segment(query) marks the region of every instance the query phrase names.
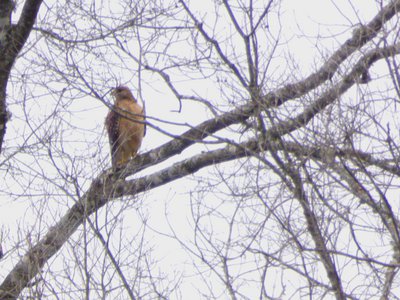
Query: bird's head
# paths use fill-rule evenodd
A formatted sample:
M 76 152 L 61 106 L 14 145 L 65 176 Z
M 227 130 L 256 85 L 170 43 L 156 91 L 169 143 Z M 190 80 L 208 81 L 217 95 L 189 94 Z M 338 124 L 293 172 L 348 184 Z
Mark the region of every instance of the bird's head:
M 115 97 L 115 101 L 126 99 L 132 100 L 136 102 L 136 100 L 133 96 L 132 93 L 128 87 L 124 86 L 117 86 L 111 93 L 111 95 Z

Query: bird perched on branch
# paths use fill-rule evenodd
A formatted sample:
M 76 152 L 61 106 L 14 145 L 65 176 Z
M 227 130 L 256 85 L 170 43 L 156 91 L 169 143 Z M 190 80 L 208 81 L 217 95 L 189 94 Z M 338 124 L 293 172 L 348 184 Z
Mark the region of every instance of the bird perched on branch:
M 108 113 L 105 124 L 108 133 L 111 151 L 112 165 L 114 170 L 117 170 L 127 164 L 129 160 L 135 157 L 141 145 L 146 129 L 144 121 L 145 115 L 144 109 L 138 104 L 136 99 L 133 96 L 129 88 L 123 86 L 119 86 L 113 90 L 111 94 L 115 97 L 115 101 L 112 110 Z

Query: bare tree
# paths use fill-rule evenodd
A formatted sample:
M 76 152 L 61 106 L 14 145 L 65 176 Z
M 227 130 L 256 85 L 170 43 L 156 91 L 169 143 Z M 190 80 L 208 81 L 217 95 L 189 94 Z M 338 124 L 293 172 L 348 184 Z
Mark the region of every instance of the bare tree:
M 199 2 L 182 0 L 158 1 L 40 1 L 26 0 L 24 4 L 4 0 L 0 5 L 0 46 L 4 55 L 0 57 L 0 143 L 2 147 L 0 169 L 6 179 L 1 185 L 2 209 L 11 210 L 22 202 L 25 216 L 16 227 L 3 227 L 0 235 L 2 247 L 0 299 L 35 298 L 135 299 L 210 298 L 253 299 L 317 298 L 356 299 L 397 299 L 399 292 L 400 241 L 398 213 L 399 140 L 398 103 L 400 94 L 398 65 L 400 1 L 318 1 L 336 20 L 316 20 L 308 28 L 299 10 L 292 13 L 294 2 L 265 0 Z M 143 151 L 122 170 L 113 173 L 102 123 L 111 102 L 109 91 L 118 84 L 128 84 L 146 105 L 148 130 Z M 17 23 L 10 22 L 13 14 L 20 16 Z

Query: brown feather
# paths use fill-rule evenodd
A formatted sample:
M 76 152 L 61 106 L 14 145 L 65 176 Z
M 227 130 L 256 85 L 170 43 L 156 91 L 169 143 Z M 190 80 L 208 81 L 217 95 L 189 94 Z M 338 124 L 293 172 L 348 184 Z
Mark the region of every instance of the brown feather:
M 112 111 L 109 112 L 106 121 L 106 125 L 109 137 L 111 149 L 112 163 L 114 169 L 118 168 L 128 163 L 128 161 L 136 156 L 141 144 L 146 128 L 144 121 L 145 116 L 144 109 L 139 105 L 129 89 L 127 87 L 119 86 L 112 93 L 115 97 L 115 103 Z
M 109 139 L 110 148 L 111 152 L 112 166 L 114 167 L 116 166 L 116 162 L 115 158 L 117 151 L 119 147 L 118 143 L 118 139 L 119 133 L 118 134 L 119 124 L 119 120 L 120 118 L 117 113 L 113 110 L 111 110 L 108 114 L 106 120 L 106 126 Z

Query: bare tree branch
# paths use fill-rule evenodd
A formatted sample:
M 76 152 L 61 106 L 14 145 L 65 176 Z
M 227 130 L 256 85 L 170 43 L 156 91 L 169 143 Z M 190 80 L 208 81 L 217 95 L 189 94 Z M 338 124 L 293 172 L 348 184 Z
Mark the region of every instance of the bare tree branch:
M 125 59 L 160 75 L 169 88 L 179 100 L 184 98 L 200 100 L 214 112 L 214 117 L 204 121 L 178 136 L 169 134 L 173 139 L 131 161 L 125 169 L 115 173 L 107 170 L 105 160 L 99 162 L 103 171 L 76 171 L 75 155 L 65 153 L 63 137 L 58 137 L 56 130 L 33 135 L 39 140 L 38 145 L 47 150 L 48 162 L 57 169 L 55 178 L 47 177 L 46 168 L 39 171 L 27 166 L 33 174 L 40 174 L 66 195 L 75 200 L 64 216 L 32 245 L 6 277 L 0 286 L 0 299 L 17 299 L 25 288 L 36 282 L 45 264 L 55 255 L 86 220 L 117 199 L 124 197 L 137 199 L 140 194 L 190 175 L 210 166 L 216 166 L 221 184 L 227 185 L 233 200 L 251 198 L 246 208 L 252 209 L 252 216 L 243 216 L 236 244 L 232 239 L 241 205 L 237 204 L 233 215 L 221 217 L 228 225 L 228 237 L 222 242 L 224 251 L 212 245 L 214 232 L 208 232 L 200 226 L 199 218 L 195 223 L 195 231 L 203 236 L 214 252 L 218 267 L 214 266 L 209 259 L 198 255 L 217 276 L 233 300 L 244 296 L 235 280 L 235 267 L 230 263 L 236 259 L 243 259 L 248 253 L 262 255 L 263 262 L 254 267 L 261 281 L 260 295 L 269 296 L 267 279 L 276 262 L 284 269 L 292 270 L 306 281 L 302 287 L 312 297 L 319 294 L 313 290 L 320 288 L 323 294 L 335 295 L 337 299 L 357 298 L 358 292 L 349 289 L 338 261 L 338 257 L 367 265 L 381 279 L 383 286 L 380 296 L 388 299 L 394 294 L 396 278 L 400 262 L 399 221 L 385 190 L 399 178 L 398 147 L 387 130 L 387 137 L 381 138 L 382 126 L 373 113 L 370 119 L 377 124 L 377 133 L 371 133 L 382 149 L 383 156 L 357 148 L 330 144 L 339 134 L 329 137 L 329 128 L 325 131 L 319 128 L 319 116 L 338 107 L 342 110 L 341 101 L 354 87 L 361 95 L 363 91 L 361 87 L 370 82 L 374 64 L 381 60 L 395 60 L 400 51 L 397 36 L 381 48 L 374 43 L 380 35 L 387 35 L 386 26 L 400 12 L 400 1 L 392 1 L 381 9 L 371 21 L 356 28 L 351 37 L 341 44 L 314 73 L 297 82 L 285 84 L 265 94 L 260 91 L 271 90 L 270 86 L 260 86 L 260 55 L 256 31 L 261 28 L 261 20 L 267 17 L 273 1 L 267 1 L 267 5 L 256 13 L 251 0 L 248 8 L 225 1 L 215 4 L 225 6 L 231 28 L 243 43 L 244 48 L 242 61 L 232 60 L 223 40 L 219 40 L 184 0 L 180 0 L 179 18 L 184 17 L 183 23 L 192 22 L 195 27 L 162 24 L 167 28 L 177 28 L 186 30 L 173 33 L 178 41 L 185 40 L 188 32 L 214 50 L 218 64 L 211 67 L 227 69 L 233 82 L 239 82 L 240 105 L 223 110 L 206 101 L 207 97 L 191 96 L 171 78 L 173 73 L 160 66 L 159 61 L 171 59 L 168 63 L 175 72 L 187 62 L 174 65 L 173 55 L 151 48 L 157 34 L 148 33 L 149 52 L 152 59 L 137 58 L 136 48 L 117 35 L 123 30 L 129 39 L 141 38 L 137 30 L 129 27 L 140 24 L 129 20 L 114 28 L 106 20 L 103 25 L 97 18 L 99 11 L 95 4 L 83 11 L 96 20 L 95 25 L 102 27 L 91 36 L 77 40 L 37 26 L 37 31 L 57 43 L 58 51 L 48 53 L 48 64 L 57 63 L 60 53 L 66 57 L 67 71 L 57 66 L 60 77 L 77 90 L 104 100 L 93 74 L 91 59 L 81 59 L 99 49 L 95 46 L 82 52 L 74 52 L 81 47 L 115 38 L 112 47 L 105 42 L 107 50 L 100 55 L 99 62 L 117 45 L 124 55 L 120 62 L 125 67 Z M 5 51 L 0 61 L 0 148 L 3 141 L 8 118 L 6 106 L 6 89 L 12 65 L 28 38 L 42 1 L 26 1 L 20 19 L 16 25 L 11 24 L 13 1 L 5 1 L 0 4 L 0 49 Z M 362 227 L 348 216 L 354 208 L 341 204 L 340 196 L 332 197 L 340 188 L 350 200 L 354 198 L 375 215 L 378 224 L 374 229 L 390 240 L 392 263 L 387 263 L 384 256 L 369 258 L 353 227 Z M 219 168 L 219 164 L 233 161 L 247 166 L 249 174 L 257 178 L 243 179 L 251 182 L 252 186 L 243 185 L 242 190 L 229 189 L 229 180 L 235 181 L 236 174 L 225 175 Z M 117 261 L 102 234 L 96 232 L 123 287 L 132 299 L 142 297 L 132 290 Z M 276 253 L 271 253 L 260 232 L 266 229 L 271 216 L 278 223 Z M 193 154 L 187 159 L 177 159 L 180 153 L 197 144 L 205 144 L 211 139 L 222 148 Z M 340 243 L 335 240 L 346 225 L 351 232 L 348 237 L 358 254 L 338 250 Z M 151 167 L 156 166 L 175 156 L 178 162 L 133 179 L 127 178 Z M 241 26 L 237 11 L 251 19 L 249 28 Z M 339 110 L 333 121 L 347 125 L 348 119 Z M 59 165 L 67 155 L 71 161 L 71 170 L 63 170 Z M 88 297 L 90 288 L 88 268 L 85 261 L 84 278 Z M 172 12 L 154 7 L 154 16 L 166 16 Z M 150 17 L 146 20 L 153 31 L 161 27 Z M 231 261 L 228 253 L 231 248 L 241 249 Z M 87 180 L 83 186 L 77 183 L 82 172 Z M 150 277 L 155 292 L 161 297 L 154 278 Z M 51 143 L 59 138 L 61 147 L 54 149 Z M 74 185 L 74 197 L 65 186 L 69 184 Z M 204 215 L 212 215 L 219 210 L 212 207 Z M 166 36 L 166 45 L 164 50 L 171 46 L 170 36 Z M 304 249 L 313 254 L 312 259 L 303 254 Z M 262 226 L 254 221 L 262 214 Z M 286 241 L 280 240 L 283 232 L 289 236 Z M 333 205 L 328 203 L 331 198 L 340 200 Z M 329 225 L 333 215 L 338 224 Z M 75 101 L 78 97 L 72 93 L 69 97 Z M 361 103 L 355 103 L 355 115 Z M 29 129 L 41 128 L 29 123 Z M 320 131 L 309 129 L 317 124 Z M 245 234 L 250 241 L 240 241 Z M 348 124 L 352 130 L 359 124 Z M 141 39 L 139 44 L 141 51 L 144 44 Z M 233 91 L 237 86 L 227 84 Z M 80 28 L 75 24 L 74 30 L 79 32 Z M 282 296 L 286 290 L 282 282 Z M 312 138 L 305 136 L 308 129 Z M 258 211 L 261 206 L 267 213 Z M 253 126 L 254 118 L 259 123 Z M 290 108 L 291 100 L 296 103 Z M 195 240 L 194 247 L 200 247 Z
M 7 85 L 11 69 L 19 53 L 26 42 L 37 16 L 41 4 L 43 0 L 26 0 L 23 10 L 17 25 L 11 25 L 11 15 L 14 8 L 14 0 L 7 0 L 0 3 L 0 51 L 2 54 L 0 57 L 0 154 L 6 130 L 6 124 L 9 118 L 9 113 L 7 112 L 6 93 Z

